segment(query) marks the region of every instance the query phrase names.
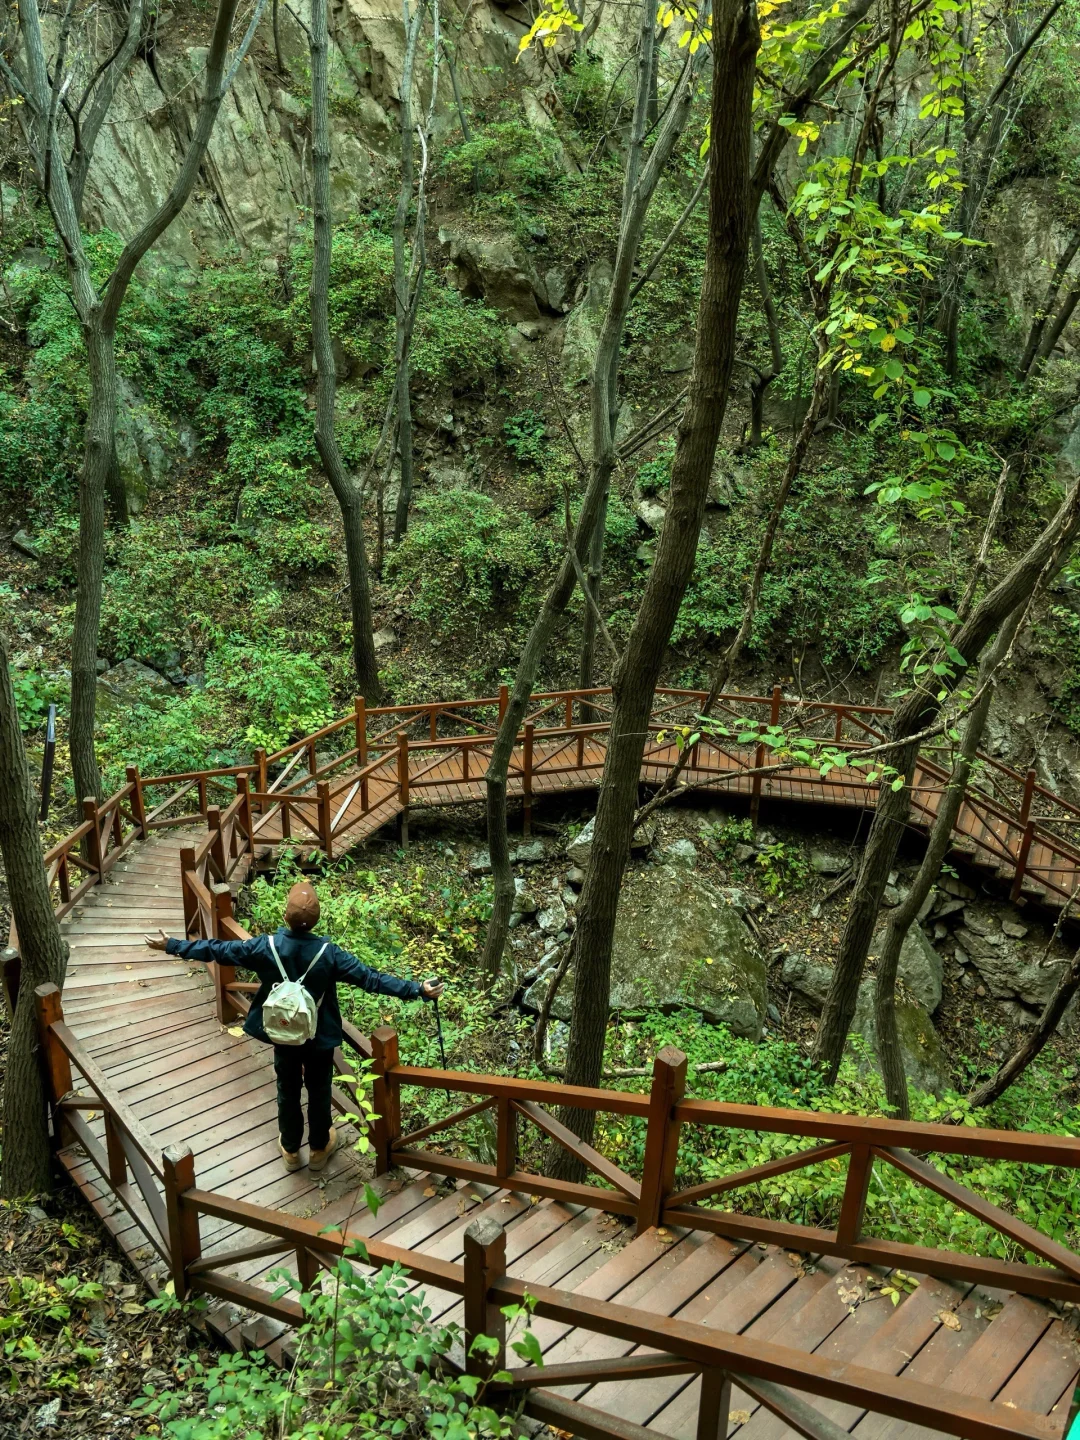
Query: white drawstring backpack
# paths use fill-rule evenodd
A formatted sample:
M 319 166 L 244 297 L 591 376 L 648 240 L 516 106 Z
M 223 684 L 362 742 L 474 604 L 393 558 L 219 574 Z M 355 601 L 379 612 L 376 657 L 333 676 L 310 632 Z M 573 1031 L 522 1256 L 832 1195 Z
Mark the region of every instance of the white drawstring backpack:
M 304 987 L 303 981 L 321 958 L 329 943 L 324 944 L 299 980 L 291 980 L 281 962 L 272 935 L 268 942 L 283 980 L 274 984 L 262 1008 L 262 1021 L 265 1034 L 276 1045 L 300 1045 L 313 1038 L 317 1030 L 318 1014 L 323 996 L 316 1005 L 313 995 Z

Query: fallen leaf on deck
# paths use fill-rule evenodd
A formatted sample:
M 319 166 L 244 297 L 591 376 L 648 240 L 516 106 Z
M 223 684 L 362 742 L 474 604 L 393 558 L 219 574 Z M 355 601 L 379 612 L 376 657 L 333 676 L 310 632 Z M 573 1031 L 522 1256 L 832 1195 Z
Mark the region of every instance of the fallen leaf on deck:
M 242 1037 L 244 1033 L 243 1029 L 240 1027 L 228 1027 L 228 1032 L 231 1036 L 238 1037 Z
M 748 1423 L 750 1419 L 750 1412 L 746 1410 L 731 1410 L 728 1417 L 729 1424 L 738 1425 L 744 1425 Z
M 846 1287 L 838 1285 L 838 1295 L 841 1303 L 847 1306 L 854 1306 L 866 1298 L 865 1291 L 861 1285 Z
M 433 1185 L 429 1185 L 422 1192 L 423 1197 L 428 1198 L 433 1197 L 436 1193 L 436 1187 Z
M 937 1317 L 944 1326 L 949 1329 L 955 1331 L 960 1331 L 962 1328 L 961 1320 L 952 1312 L 948 1311 L 941 1311 Z
M 459 1216 L 464 1215 L 466 1208 L 466 1202 L 463 1196 L 458 1199 L 456 1207 L 456 1211 Z

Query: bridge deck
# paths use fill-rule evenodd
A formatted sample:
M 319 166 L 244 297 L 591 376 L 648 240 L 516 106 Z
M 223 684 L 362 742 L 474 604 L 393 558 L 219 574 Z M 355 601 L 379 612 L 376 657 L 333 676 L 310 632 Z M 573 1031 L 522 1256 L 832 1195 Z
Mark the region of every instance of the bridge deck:
M 323 1177 L 284 1173 L 276 1148 L 275 1097 L 271 1050 L 218 1024 L 207 968 L 155 957 L 141 944 L 144 930 L 183 931 L 179 853 L 198 834 L 175 829 L 135 847 L 81 903 L 65 925 L 72 953 L 64 996 L 65 1019 L 110 1084 L 161 1148 L 176 1142 L 191 1145 L 198 1187 L 295 1215 L 317 1215 L 320 1226 L 352 1222 L 354 1230 L 447 1260 L 461 1262 L 464 1226 L 479 1214 L 493 1213 L 507 1228 L 508 1272 L 511 1276 L 715 1328 L 1017 1406 L 1062 1421 L 1080 1364 L 1080 1350 L 1056 1306 L 1021 1296 L 927 1277 L 895 1307 L 874 1287 L 889 1271 L 673 1227 L 628 1240 L 632 1230 L 618 1217 L 529 1195 L 401 1172 L 377 1182 L 386 1199 L 375 1220 L 358 1203 L 358 1161 L 348 1148 L 335 1155 Z M 696 1436 L 700 1380 L 686 1375 L 562 1387 L 558 1392 L 678 1440 Z M 156 1289 L 168 1270 L 76 1145 L 61 1152 L 66 1167 L 123 1248 Z M 623 1341 L 542 1319 L 535 1324 L 548 1364 L 637 1353 Z M 818 1400 L 817 1410 L 862 1440 L 928 1440 L 937 1433 L 836 1402 Z M 229 1343 L 276 1347 L 288 1342 L 282 1325 L 224 1305 L 211 1312 L 214 1329 Z M 796 1433 L 748 1394 L 732 1392 L 729 1433 L 750 1440 L 785 1440 Z M 204 1255 L 264 1240 L 265 1235 L 203 1217 Z M 226 1274 L 266 1290 L 280 1258 L 240 1262 Z M 461 1299 L 427 1286 L 427 1297 L 436 1318 L 461 1320 Z

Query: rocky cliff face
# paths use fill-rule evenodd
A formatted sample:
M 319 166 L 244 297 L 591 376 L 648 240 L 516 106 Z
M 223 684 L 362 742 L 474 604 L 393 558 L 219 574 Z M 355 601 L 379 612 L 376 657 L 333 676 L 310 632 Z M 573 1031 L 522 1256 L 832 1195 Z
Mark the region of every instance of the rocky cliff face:
M 238 72 L 215 127 L 202 184 L 158 248 L 162 257 L 188 262 L 232 246 L 277 252 L 288 245 L 310 200 L 306 4 L 280 8 L 279 34 L 282 69 L 278 68 L 268 10 L 252 48 Z M 182 12 L 163 15 L 153 65 L 138 63 L 120 89 L 111 120 L 101 134 L 88 191 L 88 223 L 127 233 L 160 202 L 174 176 L 193 122 L 197 86 L 206 51 L 186 43 Z M 384 0 L 341 0 L 333 7 L 331 67 L 333 172 L 336 202 L 342 213 L 369 205 L 392 174 L 398 147 L 398 113 L 404 44 L 402 20 Z M 466 95 L 481 96 L 506 83 L 527 23 L 517 7 L 481 1 L 443 17 L 452 39 L 459 82 Z M 455 124 L 451 85 L 443 78 L 438 112 L 444 124 Z M 427 104 L 427 77 L 419 76 L 417 103 Z

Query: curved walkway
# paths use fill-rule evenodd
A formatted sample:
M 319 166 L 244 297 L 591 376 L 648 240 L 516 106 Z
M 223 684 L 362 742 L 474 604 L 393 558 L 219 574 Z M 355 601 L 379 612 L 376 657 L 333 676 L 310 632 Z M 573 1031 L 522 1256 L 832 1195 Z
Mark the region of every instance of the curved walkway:
M 228 896 L 251 867 L 289 837 L 332 857 L 414 808 L 479 800 L 500 698 L 355 714 L 286 750 L 230 771 L 145 779 L 136 774 L 46 858 L 71 952 L 62 1000 L 63 1018 L 84 1060 L 74 1086 L 112 1095 L 157 1154 L 178 1143 L 190 1146 L 198 1189 L 281 1212 L 342 1224 L 442 1259 L 460 1261 L 465 1226 L 474 1215 L 492 1213 L 506 1226 L 510 1274 L 803 1350 L 1059 1418 L 1080 1361 L 1071 1331 L 1044 1301 L 929 1277 L 898 1305 L 851 1303 L 842 1297 L 878 1293 L 880 1268 L 820 1256 L 809 1265 L 780 1246 L 706 1235 L 674 1225 L 629 1241 L 618 1220 L 593 1208 L 530 1196 L 474 1181 L 455 1184 L 402 1170 L 378 1182 L 386 1200 L 375 1222 L 357 1204 L 361 1164 L 348 1147 L 337 1153 L 323 1176 L 284 1173 L 278 1154 L 272 1052 L 242 1034 L 227 1012 L 244 1001 L 228 975 L 146 951 L 143 933 L 237 934 Z M 1059 833 L 1076 809 L 1005 767 L 987 767 L 998 792 L 971 792 L 958 825 L 957 850 L 1006 882 L 1021 899 L 1065 900 L 1080 880 L 1080 855 Z M 603 769 L 606 694 L 538 696 L 515 753 L 511 788 L 528 806 L 537 794 L 597 786 Z M 756 743 L 702 738 L 684 778 L 692 787 L 746 794 L 755 808 L 763 800 L 867 807 L 877 791 L 851 770 L 823 778 L 806 768 L 770 772 Z M 146 1240 L 163 1225 L 148 1222 L 136 1194 L 105 1182 L 85 1146 L 108 1141 L 104 1119 L 94 1113 L 81 1143 L 65 1143 L 60 1156 L 79 1187 L 154 1289 L 167 1279 L 168 1263 Z M 646 1378 L 630 1387 L 579 1384 L 559 1391 L 681 1440 L 699 1434 L 699 1381 L 684 1374 Z M 730 721 L 758 713 L 763 724 L 785 717 L 854 751 L 874 739 L 884 711 L 856 707 L 800 706 L 776 695 L 726 698 Z M 675 761 L 672 726 L 692 718 L 697 696 L 669 691 L 659 695 L 642 778 L 657 784 Z M 629 1354 L 634 1346 L 545 1321 L 538 1326 L 549 1362 Z M 212 1313 L 213 1327 L 232 1345 L 280 1345 L 284 1327 L 225 1304 Z M 733 1433 L 755 1440 L 797 1433 L 746 1394 L 731 1396 Z M 932 1433 L 833 1403 L 824 1410 L 842 1432 L 909 1439 Z M 935 812 L 946 771 L 926 758 L 916 778 L 912 818 L 926 824 Z M 235 1222 L 202 1218 L 203 1254 L 266 1240 Z M 227 1272 L 236 1281 L 257 1287 L 281 1261 L 254 1255 Z M 436 1315 L 454 1319 L 461 1301 L 426 1287 Z M 225 809 L 212 805 L 215 786 L 233 797 Z

